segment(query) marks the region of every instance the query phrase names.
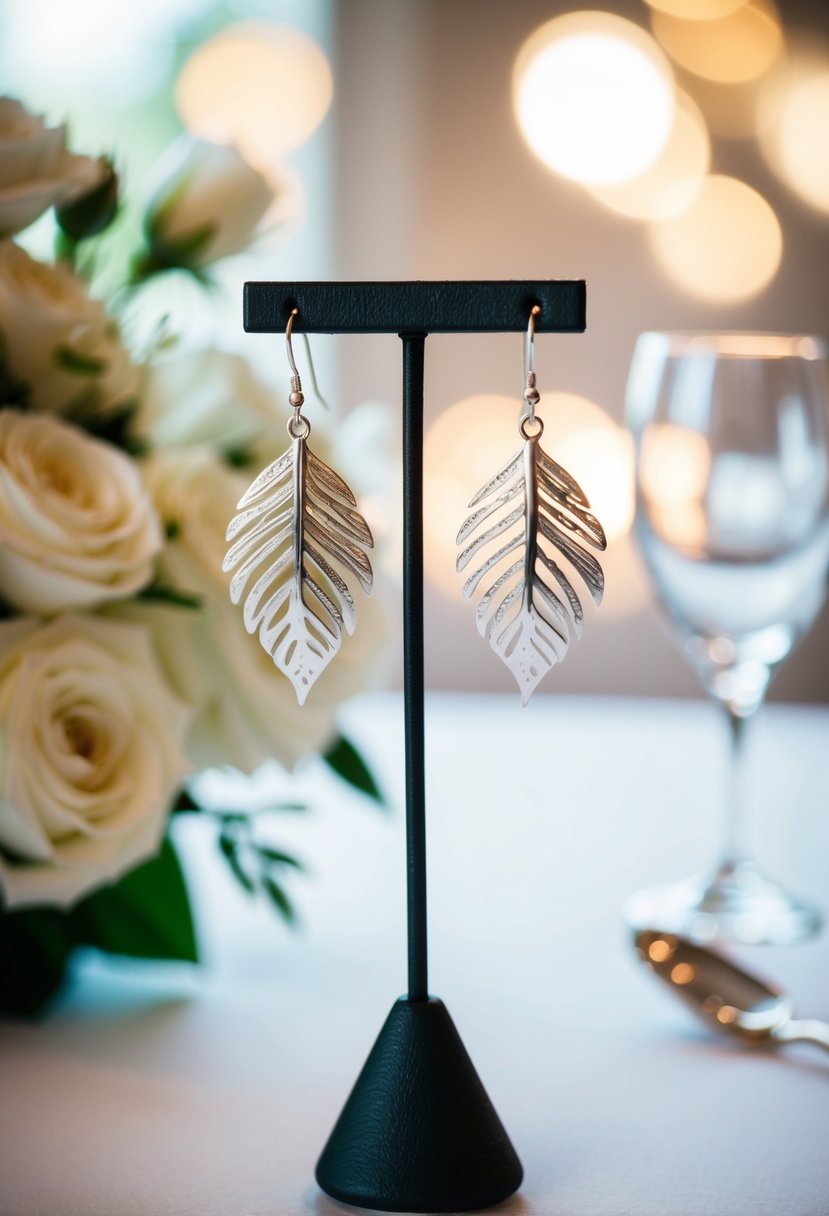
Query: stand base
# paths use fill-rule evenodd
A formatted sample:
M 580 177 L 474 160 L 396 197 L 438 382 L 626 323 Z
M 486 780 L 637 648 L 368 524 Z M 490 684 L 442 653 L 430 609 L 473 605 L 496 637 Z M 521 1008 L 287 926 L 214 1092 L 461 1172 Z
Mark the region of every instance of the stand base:
M 358 1206 L 390 1211 L 435 1213 L 469 1211 L 498 1204 L 517 1190 L 524 1176 L 521 1165 L 444 1004 L 435 998 L 413 1003 L 403 996 L 395 1003 L 356 1082 L 316 1167 L 316 1179 L 321 1188 L 335 1199 Z

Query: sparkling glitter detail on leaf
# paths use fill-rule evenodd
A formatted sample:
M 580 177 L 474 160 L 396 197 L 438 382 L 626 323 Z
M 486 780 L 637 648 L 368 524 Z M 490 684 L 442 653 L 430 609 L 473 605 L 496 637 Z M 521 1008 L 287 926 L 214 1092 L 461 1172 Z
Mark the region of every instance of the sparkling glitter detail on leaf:
M 351 635 L 356 619 L 354 600 L 345 579 L 352 575 L 368 594 L 372 589 L 373 572 L 366 550 L 373 547 L 372 535 L 347 484 L 310 450 L 305 434 L 293 437 L 291 447 L 256 478 L 237 505 L 238 512 L 229 525 L 226 539 L 232 543 L 225 557 L 222 570 L 232 573 L 230 596 L 236 605 L 244 598 L 243 617 L 248 633 L 258 632 L 260 642 L 279 668 L 292 682 L 300 705 L 304 704 L 308 691 L 340 648 L 343 629 Z
M 493 582 L 485 589 L 476 611 L 477 628 L 515 676 L 525 706 L 544 675 L 566 655 L 572 631 L 580 638 L 584 619 L 581 603 L 567 575 L 552 557 L 550 547 L 566 558 L 585 583 L 595 603 L 601 602 L 605 580 L 599 563 L 586 546 L 604 551 L 607 542 L 601 524 L 588 510 L 590 503 L 578 483 L 540 448 L 539 434 L 525 438 L 523 446 L 468 504 L 474 508 L 458 532 L 458 572 L 475 565 L 463 588 L 464 597 L 469 599 L 490 572 L 498 568 Z M 517 555 L 504 569 L 500 569 L 511 554 Z

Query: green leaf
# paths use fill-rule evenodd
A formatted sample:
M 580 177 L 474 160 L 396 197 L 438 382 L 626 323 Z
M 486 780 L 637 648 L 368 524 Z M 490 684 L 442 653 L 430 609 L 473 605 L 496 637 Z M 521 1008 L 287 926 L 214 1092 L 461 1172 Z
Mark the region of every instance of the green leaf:
M 323 756 L 323 760 L 336 774 L 353 787 L 383 806 L 387 805 L 386 799 L 379 788 L 373 775 L 355 746 L 345 737 L 340 734 L 329 749 Z
M 200 281 L 205 279 L 201 268 L 198 264 L 216 235 L 217 225 L 209 221 L 199 228 L 172 238 L 165 234 L 166 209 L 171 210 L 175 199 L 171 196 L 166 205 L 145 222 L 145 233 L 150 247 L 140 251 L 133 260 L 130 275 L 130 283 L 134 286 L 140 285 L 155 274 L 178 269 L 188 271 Z
M 30 387 L 13 374 L 9 365 L 7 340 L 4 333 L 0 329 L 0 404 L 24 410 L 29 407 Z
M 202 608 L 202 603 L 199 598 L 163 583 L 155 582 L 143 588 L 135 597 L 141 601 L 159 602 L 178 607 L 194 610 Z
M 250 445 L 238 445 L 240 446 L 225 448 L 221 454 L 223 459 L 229 467 L 237 469 L 243 469 L 249 467 L 253 461 L 253 453 Z
M 238 841 L 233 837 L 223 832 L 219 837 L 219 848 L 237 881 L 248 894 L 255 894 L 256 886 L 253 880 L 243 867 L 238 854 Z
M 34 908 L 15 911 L 3 911 L 0 918 L 0 1014 L 30 1017 L 41 1012 L 58 990 L 64 978 L 69 954 L 75 945 L 67 916 L 53 908 Z
M 154 252 L 169 266 L 188 269 L 196 263 L 216 234 L 217 224 L 208 222 L 200 228 L 180 235 L 173 240 L 163 239 L 156 244 Z
M 54 348 L 53 357 L 55 364 L 63 370 L 79 375 L 96 376 L 101 375 L 106 369 L 106 361 L 82 354 L 65 345 Z
M 104 410 L 100 408 L 97 390 L 76 401 L 68 412 L 69 419 L 95 437 L 106 441 L 136 457 L 145 454 L 147 445 L 144 441 L 132 433 L 132 426 L 137 408 L 137 401 L 130 399 L 109 407 Z
M 287 924 L 295 926 L 297 919 L 297 914 L 294 906 L 285 892 L 270 876 L 263 876 L 263 889 L 271 902 Z
M 170 814 L 182 813 L 201 812 L 203 808 L 192 796 L 189 791 L 185 787 L 180 793 L 171 807 Z
M 70 915 L 77 942 L 93 946 L 106 952 L 142 958 L 198 961 L 198 951 L 191 908 L 184 878 L 176 852 L 169 839 L 165 839 L 158 855 L 129 873 L 114 885 L 100 889 L 76 907 Z
M 67 263 L 73 269 L 77 250 L 78 243 L 76 239 L 59 229 L 55 235 L 54 250 L 54 256 L 56 261 Z
M 268 862 L 279 865 L 287 865 L 299 871 L 305 870 L 303 864 L 296 858 L 277 849 L 264 845 L 255 845 L 256 850 L 261 857 Z
M 136 868 L 112 886 L 100 889 L 66 913 L 51 907 L 3 911 L 0 917 L 0 1013 L 29 1017 L 42 1011 L 64 980 L 70 953 L 77 946 L 92 946 L 107 952 L 143 958 L 199 961 L 188 894 L 175 850 L 169 840 L 164 841 L 158 856 Z
M 119 209 L 119 178 L 109 157 L 99 157 L 99 163 L 101 172 L 99 181 L 90 190 L 66 203 L 58 205 L 55 209 L 55 217 L 60 229 L 59 235 L 74 244 L 83 239 L 98 235 L 115 220 Z

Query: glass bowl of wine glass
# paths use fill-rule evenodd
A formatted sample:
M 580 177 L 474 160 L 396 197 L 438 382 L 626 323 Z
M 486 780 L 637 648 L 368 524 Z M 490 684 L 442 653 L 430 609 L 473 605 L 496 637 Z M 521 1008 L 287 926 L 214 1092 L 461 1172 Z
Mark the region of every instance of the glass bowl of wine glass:
M 673 930 L 700 942 L 716 938 L 740 942 L 785 944 L 809 938 L 821 929 L 821 913 L 761 870 L 746 850 L 745 730 L 763 702 L 771 677 L 810 627 L 824 600 L 829 566 L 829 380 L 824 342 L 809 336 L 761 334 L 687 334 L 654 332 L 641 335 L 634 351 L 626 393 L 626 418 L 636 444 L 637 508 L 635 534 L 672 637 L 723 716 L 729 732 L 731 757 L 722 853 L 710 872 L 632 895 L 625 907 L 625 917 L 634 927 Z

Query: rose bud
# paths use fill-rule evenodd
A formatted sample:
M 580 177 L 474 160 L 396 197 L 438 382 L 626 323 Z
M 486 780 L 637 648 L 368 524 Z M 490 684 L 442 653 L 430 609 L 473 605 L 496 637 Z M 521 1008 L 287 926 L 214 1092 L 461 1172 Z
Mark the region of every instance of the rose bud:
M 84 193 L 73 195 L 69 201 L 57 206 L 55 210 L 56 219 L 63 232 L 75 242 L 98 234 L 108 227 L 117 214 L 119 199 L 119 178 L 109 157 L 101 157 L 98 161 L 101 172 L 101 179 Z

